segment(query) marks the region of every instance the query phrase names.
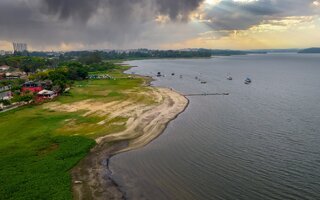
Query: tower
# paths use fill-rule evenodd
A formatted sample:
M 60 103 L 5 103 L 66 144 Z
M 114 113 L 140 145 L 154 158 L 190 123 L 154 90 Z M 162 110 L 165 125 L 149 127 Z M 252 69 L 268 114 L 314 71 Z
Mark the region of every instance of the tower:
M 25 43 L 17 43 L 13 42 L 13 46 L 14 52 L 22 52 L 27 51 L 27 44 Z

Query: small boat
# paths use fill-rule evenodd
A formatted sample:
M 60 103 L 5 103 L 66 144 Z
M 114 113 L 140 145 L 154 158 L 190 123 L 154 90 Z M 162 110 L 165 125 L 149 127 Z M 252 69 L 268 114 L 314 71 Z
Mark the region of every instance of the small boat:
M 206 84 L 208 82 L 204 81 L 201 81 L 201 84 Z
M 198 80 L 198 77 L 196 75 L 195 79 Z
M 180 78 L 183 78 L 182 74 L 181 76 L 180 74 Z
M 234 79 L 230 76 L 227 76 L 227 80 L 232 80 Z
M 173 76 L 176 74 L 174 73 L 170 74 Z
M 247 78 L 244 83 L 247 84 L 253 83 L 251 82 L 253 81 L 249 78 Z
M 162 76 L 160 71 L 159 73 L 158 71 L 157 76 L 157 77 L 161 77 Z

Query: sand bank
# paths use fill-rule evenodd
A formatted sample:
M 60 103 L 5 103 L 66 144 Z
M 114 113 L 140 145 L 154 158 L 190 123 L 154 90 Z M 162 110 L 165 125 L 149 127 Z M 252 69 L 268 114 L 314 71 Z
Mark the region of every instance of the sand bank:
M 117 102 L 95 105 L 91 102 L 80 102 L 79 105 L 73 105 L 72 106 L 60 108 L 64 110 L 76 111 L 80 108 L 89 110 L 85 115 L 98 111 L 102 113 L 107 114 L 109 118 L 121 117 L 126 116 L 128 119 L 125 124 L 125 130 L 120 132 L 110 134 L 96 139 L 97 144 L 95 148 L 91 150 L 90 154 L 83 160 L 72 170 L 73 189 L 74 199 L 124 199 L 125 195 L 116 184 L 109 176 L 111 172 L 108 169 L 109 158 L 118 153 L 127 151 L 145 146 L 161 134 L 169 122 L 178 116 L 188 106 L 188 100 L 183 96 L 172 90 L 164 88 L 152 88 L 145 95 L 152 96 L 156 103 L 149 105 L 134 103 L 129 101 Z M 56 105 L 55 109 L 60 109 L 59 105 Z M 100 124 L 105 123 L 101 120 Z

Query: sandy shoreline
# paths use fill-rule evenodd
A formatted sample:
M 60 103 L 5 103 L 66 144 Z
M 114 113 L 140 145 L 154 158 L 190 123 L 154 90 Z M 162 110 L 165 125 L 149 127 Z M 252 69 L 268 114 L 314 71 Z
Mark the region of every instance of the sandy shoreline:
M 118 153 L 124 152 L 143 147 L 159 136 L 165 129 L 169 122 L 176 118 L 181 113 L 185 110 L 188 104 L 188 99 L 182 95 L 170 89 L 162 88 L 150 87 L 150 91 L 147 95 L 151 95 L 157 103 L 149 106 L 126 103 L 114 109 L 109 111 L 114 117 L 123 115 L 125 112 L 128 117 L 125 130 L 117 133 L 113 133 L 96 139 L 97 144 L 95 148 L 92 149 L 88 156 L 79 163 L 71 172 L 73 184 L 73 191 L 74 199 L 125 199 L 125 193 L 119 189 L 118 185 L 109 177 L 111 173 L 108 168 L 109 161 L 110 157 Z

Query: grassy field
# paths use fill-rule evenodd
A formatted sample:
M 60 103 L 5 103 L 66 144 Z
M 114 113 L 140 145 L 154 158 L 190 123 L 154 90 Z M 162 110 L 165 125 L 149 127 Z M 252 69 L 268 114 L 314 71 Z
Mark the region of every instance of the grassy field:
M 92 115 L 84 117 L 81 112 L 70 112 L 54 111 L 47 109 L 40 105 L 31 106 L 20 108 L 4 113 L 0 113 L 0 199 L 68 199 L 72 199 L 70 169 L 78 163 L 88 152 L 95 144 L 94 138 L 106 134 L 124 129 L 124 125 L 96 126 L 97 122 L 102 121 L 99 116 Z M 70 96 L 61 96 L 56 101 L 63 104 L 71 103 L 89 99 L 93 99 L 97 101 L 106 102 L 117 100 L 124 100 L 132 98 L 137 98 L 147 104 L 153 101 L 147 98 L 135 97 L 134 93 L 126 94 L 127 90 L 139 92 L 149 89 L 140 86 L 147 80 L 140 78 L 130 78 L 122 73 L 123 67 L 108 73 L 117 79 L 115 80 L 93 80 L 77 82 L 72 89 Z M 122 122 L 126 120 L 125 118 L 117 118 L 110 122 L 107 122 L 111 124 L 115 121 Z M 74 121 L 70 127 L 70 119 Z

